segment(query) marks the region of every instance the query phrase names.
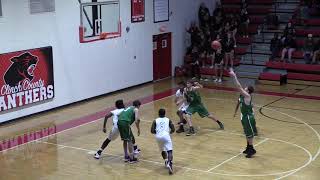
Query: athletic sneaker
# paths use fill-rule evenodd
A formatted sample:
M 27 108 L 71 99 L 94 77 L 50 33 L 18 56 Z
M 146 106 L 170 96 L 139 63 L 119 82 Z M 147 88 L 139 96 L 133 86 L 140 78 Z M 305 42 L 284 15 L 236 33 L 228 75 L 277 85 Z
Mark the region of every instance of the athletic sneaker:
M 218 79 L 215 79 L 214 82 L 218 82 Z
M 130 157 L 129 156 L 125 156 L 124 158 L 124 162 L 129 162 L 130 161 Z
M 221 130 L 224 130 L 224 126 L 222 122 L 218 122 L 219 125 Z
M 221 77 L 218 81 L 218 83 L 221 83 L 222 81 Z
M 176 133 L 180 133 L 185 132 L 183 127 L 180 126 L 179 129 L 176 130 Z
M 249 148 L 251 149 L 248 149 L 247 154 L 245 157 L 247 158 L 251 158 L 255 153 L 256 155 L 256 150 L 252 148 L 253 149 Z
M 193 127 L 190 127 L 190 128 L 187 134 L 185 135 L 188 136 L 195 135 L 195 132 Z
M 100 159 L 101 155 L 102 154 L 99 154 L 98 152 L 94 154 L 94 158 L 96 159 Z
M 247 146 L 245 150 L 241 153 L 246 154 L 248 153 L 248 150 L 249 146 Z
M 173 173 L 173 171 L 172 162 L 169 162 L 167 166 L 167 167 L 169 171 L 169 175 L 172 175 Z
M 134 159 L 129 159 L 129 163 L 132 164 L 139 162 L 138 161 L 138 159 L 136 158 L 132 158 Z
M 138 154 L 142 151 L 138 148 L 136 149 L 135 149 L 133 153 L 136 154 Z

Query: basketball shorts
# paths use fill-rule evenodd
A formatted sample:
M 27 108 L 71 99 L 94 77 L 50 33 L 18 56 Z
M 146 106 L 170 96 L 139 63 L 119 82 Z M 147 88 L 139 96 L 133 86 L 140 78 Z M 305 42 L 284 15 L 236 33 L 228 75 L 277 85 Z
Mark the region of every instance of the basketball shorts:
M 209 115 L 209 113 L 206 108 L 205 108 L 203 104 L 198 104 L 196 105 L 189 105 L 189 106 L 186 111 L 187 114 L 191 115 L 195 113 L 198 113 L 201 118 L 208 117 Z
M 189 105 L 184 103 L 180 105 L 178 109 L 180 111 L 185 112 L 187 109 Z
M 117 126 L 118 125 L 114 125 L 112 128 L 112 129 L 109 134 L 108 139 L 112 141 L 116 140 L 119 136 L 119 130 Z
M 245 134 L 247 138 L 252 138 L 257 135 L 256 123 L 255 120 L 254 115 L 241 115 L 242 117 L 241 116 L 241 121 L 243 128 Z
M 173 150 L 173 147 L 170 135 L 164 135 L 162 136 L 156 136 L 156 138 L 158 145 L 160 151 L 169 151 Z
M 132 143 L 133 139 L 133 134 L 130 126 L 130 122 L 124 121 L 118 121 L 118 128 L 120 135 L 120 136 L 122 140 L 131 141 Z

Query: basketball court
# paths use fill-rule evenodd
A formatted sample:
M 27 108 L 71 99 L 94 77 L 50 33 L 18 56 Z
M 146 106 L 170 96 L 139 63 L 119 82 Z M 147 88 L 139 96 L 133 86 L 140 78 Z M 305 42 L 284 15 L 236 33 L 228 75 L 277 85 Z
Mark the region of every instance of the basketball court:
M 167 116 L 176 123 L 178 119 L 174 102 L 175 83 L 179 80 L 170 79 L 155 83 L 151 83 L 69 106 L 46 113 L 42 113 L 1 127 L 1 137 L 15 137 L 35 133 L 42 129 L 49 128 L 53 129 L 48 136 L 5 150 L 0 154 L 1 160 L 1 179 L 122 179 L 126 178 L 137 179 L 157 179 L 168 178 L 167 170 L 164 166 L 154 138 L 150 131 L 151 123 L 157 116 L 158 108 L 166 108 Z M 279 178 L 298 179 L 317 179 L 320 175 L 318 168 L 320 163 L 318 157 L 320 152 L 319 119 L 319 98 L 317 94 L 319 87 L 302 85 L 270 86 L 258 86 L 258 92 L 254 95 L 256 120 L 259 134 L 255 140 L 255 146 L 258 153 L 251 159 L 245 158 L 242 152 L 245 142 L 239 118 L 239 113 L 233 118 L 234 107 L 239 94 L 228 85 L 222 86 L 207 85 L 201 92 L 203 101 L 210 111 L 220 118 L 225 123 L 225 130 L 219 130 L 216 124 L 207 119 L 202 119 L 198 116 L 193 117 L 197 133 L 195 136 L 187 137 L 183 134 L 173 134 L 174 152 L 174 175 L 171 179 L 248 179 L 275 179 Z M 123 98 L 126 103 L 137 98 L 142 99 L 141 116 L 141 135 L 136 137 L 137 144 L 142 151 L 138 164 L 127 164 L 123 162 L 122 142 L 118 139 L 110 144 L 104 152 L 101 160 L 94 160 L 93 155 L 107 135 L 102 132 L 102 124 L 105 113 L 113 107 L 113 102 L 119 98 Z M 106 128 L 110 130 L 111 125 L 109 121 Z

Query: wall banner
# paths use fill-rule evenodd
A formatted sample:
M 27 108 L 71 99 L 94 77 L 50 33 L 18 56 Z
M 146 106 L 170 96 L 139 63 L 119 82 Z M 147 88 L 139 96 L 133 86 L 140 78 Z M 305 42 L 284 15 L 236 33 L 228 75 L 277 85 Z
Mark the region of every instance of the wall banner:
M 44 47 L 40 48 L 0 54 L 0 112 L 1 112 L 20 107 L 47 100 L 54 98 L 54 89 L 53 66 L 53 62 L 52 47 Z

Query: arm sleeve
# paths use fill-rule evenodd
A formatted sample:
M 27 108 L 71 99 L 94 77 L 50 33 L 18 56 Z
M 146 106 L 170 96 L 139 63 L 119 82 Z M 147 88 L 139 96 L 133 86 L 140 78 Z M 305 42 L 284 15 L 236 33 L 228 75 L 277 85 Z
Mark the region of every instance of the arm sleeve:
M 154 120 L 151 127 L 151 132 L 152 134 L 156 134 L 156 122 Z
M 169 120 L 170 134 L 174 133 L 175 132 L 175 128 L 171 120 Z

